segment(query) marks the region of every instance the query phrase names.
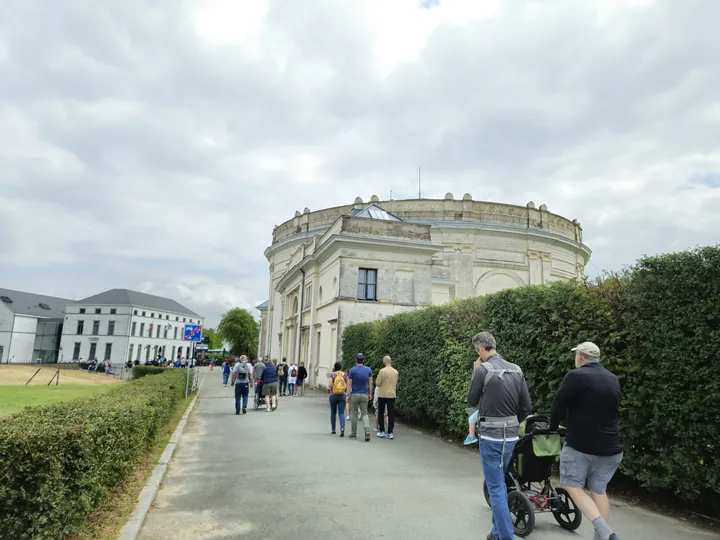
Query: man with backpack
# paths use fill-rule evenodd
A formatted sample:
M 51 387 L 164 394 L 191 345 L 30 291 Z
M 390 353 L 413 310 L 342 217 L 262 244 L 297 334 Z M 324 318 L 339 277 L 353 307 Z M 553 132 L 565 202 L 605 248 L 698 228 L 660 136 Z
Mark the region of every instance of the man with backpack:
M 253 377 L 255 381 L 261 381 L 263 372 L 266 366 L 261 357 L 259 357 L 257 361 L 253 367 Z M 255 393 L 259 392 L 258 391 L 258 387 L 253 384 Z
M 287 359 L 283 358 L 281 364 L 277 368 L 277 372 L 280 384 L 279 387 L 279 395 L 283 396 L 287 395 L 288 377 L 288 372 Z
M 483 471 L 490 496 L 493 522 L 491 533 L 487 536 L 487 540 L 514 540 L 514 528 L 508 505 L 505 478 L 514 448 L 519 439 L 518 434 L 519 425 L 533 410 L 526 382 L 520 367 L 505 360 L 496 350 L 496 340 L 490 333 L 482 332 L 473 337 L 472 344 L 478 353 L 480 362 L 474 373 L 468 393 L 468 404 L 471 409 L 479 408 L 480 453 Z
M 296 396 L 296 381 L 298 373 L 298 366 L 294 364 L 289 367 L 288 371 L 289 375 L 288 380 L 288 396 Z
M 239 415 L 242 409 L 242 414 L 246 414 L 249 392 L 249 387 L 253 382 L 253 372 L 252 367 L 248 362 L 247 356 L 243 355 L 234 367 L 232 375 L 232 381 L 235 391 L 235 405 L 236 415 Z

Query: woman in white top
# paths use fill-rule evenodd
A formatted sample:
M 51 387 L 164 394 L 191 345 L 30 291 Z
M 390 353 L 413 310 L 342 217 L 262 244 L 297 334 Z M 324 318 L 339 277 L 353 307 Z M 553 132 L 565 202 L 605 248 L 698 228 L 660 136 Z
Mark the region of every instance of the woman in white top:
M 293 397 L 295 394 L 298 369 L 297 365 L 294 364 L 289 367 L 288 372 L 288 394 Z

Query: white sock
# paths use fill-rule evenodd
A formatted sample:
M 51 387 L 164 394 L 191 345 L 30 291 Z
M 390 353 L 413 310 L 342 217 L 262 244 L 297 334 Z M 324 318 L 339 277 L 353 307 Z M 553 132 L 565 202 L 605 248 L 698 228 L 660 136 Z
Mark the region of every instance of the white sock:
M 602 516 L 596 519 L 592 522 L 595 529 L 594 540 L 609 540 L 610 536 L 613 532 Z

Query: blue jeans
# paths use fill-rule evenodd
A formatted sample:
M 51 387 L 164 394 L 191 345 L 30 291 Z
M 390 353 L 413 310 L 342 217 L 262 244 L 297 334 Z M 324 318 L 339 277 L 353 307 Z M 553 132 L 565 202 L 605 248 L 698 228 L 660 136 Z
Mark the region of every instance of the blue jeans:
M 239 413 L 241 409 L 241 397 L 242 399 L 242 407 L 243 409 L 247 408 L 249 392 L 249 387 L 248 383 L 240 383 L 235 385 L 235 407 L 236 413 Z
M 345 412 L 346 394 L 331 394 L 329 399 L 331 410 L 331 428 L 334 433 L 336 430 L 336 415 L 339 415 L 340 423 L 340 429 L 344 430 L 346 421 Z
M 492 513 L 492 533 L 500 540 L 514 540 L 514 532 L 513 523 L 508 506 L 507 488 L 505 478 L 516 442 L 506 442 L 504 454 L 502 450 L 503 443 L 481 439 L 479 446 L 483 472 L 489 490 Z M 502 459 L 503 467 L 501 467 L 501 455 Z
M 295 383 L 289 383 L 288 386 L 288 394 L 292 396 L 295 392 Z
M 223 373 L 223 384 L 226 385 L 227 385 L 229 377 L 229 373 L 227 374 Z
M 288 381 L 288 376 L 284 376 L 279 378 L 279 383 L 280 381 L 279 388 L 279 393 L 281 394 L 285 394 L 287 393 Z

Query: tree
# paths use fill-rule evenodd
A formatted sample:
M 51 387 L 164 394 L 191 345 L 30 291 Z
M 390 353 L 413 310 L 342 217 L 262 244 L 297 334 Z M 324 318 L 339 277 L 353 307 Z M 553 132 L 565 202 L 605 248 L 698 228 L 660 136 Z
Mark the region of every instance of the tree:
M 203 328 L 202 335 L 203 339 L 208 338 L 208 345 L 209 349 L 214 350 L 220 349 L 223 347 L 223 343 L 222 339 L 218 336 L 216 331 L 212 328 Z
M 239 308 L 235 308 L 224 314 L 220 323 L 217 329 L 217 335 L 221 340 L 230 344 L 231 348 L 230 353 L 234 355 L 244 354 L 250 356 L 257 355 L 259 331 L 259 324 L 247 310 Z

